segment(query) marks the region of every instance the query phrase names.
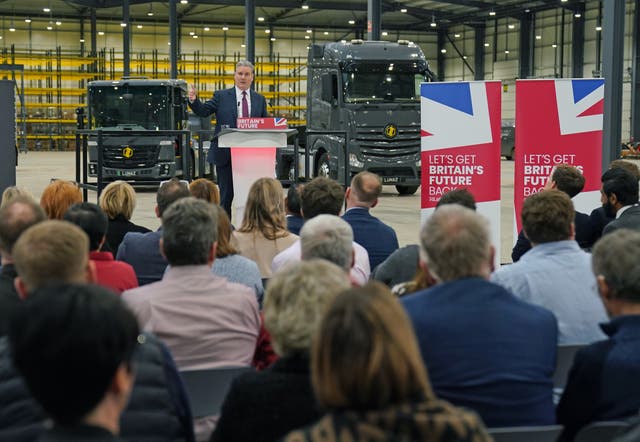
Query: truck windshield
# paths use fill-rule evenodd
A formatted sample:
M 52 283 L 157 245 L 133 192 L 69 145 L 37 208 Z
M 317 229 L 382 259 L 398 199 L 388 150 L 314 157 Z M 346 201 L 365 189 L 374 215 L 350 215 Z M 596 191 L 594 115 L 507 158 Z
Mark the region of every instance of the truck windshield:
M 346 67 L 342 73 L 345 103 L 376 102 L 390 101 L 417 102 L 420 98 L 420 83 L 426 81 L 425 73 L 420 71 L 418 63 L 389 63 L 368 63 L 352 64 Z
M 115 127 L 119 125 L 132 125 L 141 126 L 148 130 L 171 129 L 170 116 L 171 108 L 168 94 L 169 88 L 162 86 L 146 86 L 142 87 L 124 86 L 107 86 L 103 87 L 93 87 L 89 89 L 92 116 L 93 120 L 93 126 L 97 128 L 110 127 Z

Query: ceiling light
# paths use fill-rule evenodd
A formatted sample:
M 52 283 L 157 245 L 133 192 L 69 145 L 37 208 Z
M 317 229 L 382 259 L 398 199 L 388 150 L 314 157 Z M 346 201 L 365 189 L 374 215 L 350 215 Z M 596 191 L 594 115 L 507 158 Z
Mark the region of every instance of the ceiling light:
M 147 16 L 151 16 L 150 17 L 154 15 L 153 9 L 152 7 L 152 3 L 149 4 L 149 9 L 147 13 Z
M 557 48 L 557 44 L 552 44 L 552 48 Z
M 431 22 L 430 25 L 430 27 L 435 27 L 438 25 L 434 22 Z
M 454 38 L 460 38 L 461 35 L 457 33 L 455 35 L 454 33 Z
M 125 22 L 121 23 L 120 22 L 120 26 L 123 28 L 127 27 L 127 23 L 123 23 Z M 59 22 L 55 23 L 58 24 L 58 23 Z
M 301 8 L 307 10 L 309 9 L 309 5 L 305 2 L 303 2 L 301 6 Z
M 465 56 L 461 57 L 466 60 L 467 58 L 466 54 Z
M 190 31 L 189 34 L 191 36 L 195 35 L 195 32 L 194 31 Z
M 45 7 L 44 9 L 43 7 L 43 12 L 51 12 L 51 9 L 47 7 Z
M 275 37 L 271 37 L 270 40 L 270 41 L 274 42 L 272 41 L 276 41 L 276 38 Z
M 504 50 L 505 54 L 509 54 L 509 50 L 505 50 L 505 52 Z
M 29 18 L 27 18 L 23 21 L 25 21 L 25 23 L 30 23 L 33 21 Z
M 208 31 L 206 32 L 210 31 L 210 27 L 206 26 L 205 28 L 204 26 L 204 31 Z
M 580 18 L 581 17 L 581 13 L 577 12 L 574 14 L 575 19 L 576 18 Z
M 265 18 L 261 16 L 256 19 L 260 22 L 264 22 L 265 20 Z
M 439 51 L 444 54 L 448 51 L 447 50 L 443 48 L 444 49 L 442 49 Z
M 380 34 L 383 36 L 388 36 L 388 32 L 386 31 L 384 31 Z
M 306 29 L 306 33 L 312 33 L 313 32 L 312 29 Z
M 197 39 L 198 37 L 197 33 L 196 35 L 195 33 L 192 37 L 192 38 Z
M 355 20 L 352 19 L 347 22 L 351 25 L 354 25 L 355 24 Z
M 86 42 L 85 41 L 84 37 L 83 39 L 82 37 L 79 41 L 82 43 Z
M 142 29 L 143 27 L 143 25 L 142 24 L 138 24 L 137 27 L 137 29 Z
M 496 14 L 496 12 L 492 10 L 492 11 L 489 12 L 489 16 L 495 16 Z
M 229 27 L 225 25 L 222 27 L 222 30 L 226 32 L 227 31 L 229 30 Z
M 407 8 L 404 8 L 400 9 L 400 12 L 403 13 L 407 13 Z
M 489 47 L 491 45 L 488 43 L 484 43 L 485 48 L 486 47 Z
M 264 33 L 265 32 L 267 34 L 268 34 L 272 31 L 269 29 L 265 29 Z
M 561 0 L 562 3 L 564 3 L 568 2 L 568 0 Z
M 303 37 L 306 39 L 310 39 L 310 36 L 306 35 Z
M 508 27 L 508 29 L 515 29 L 515 24 L 509 24 Z
M 541 35 L 537 35 L 535 36 L 536 40 L 541 40 L 542 38 L 542 36 Z
M 98 34 L 99 35 L 101 36 L 105 35 L 104 31 L 99 31 Z M 51 27 L 47 27 L 47 29 L 51 29 Z
M 11 32 L 15 32 L 16 30 L 14 26 L 12 24 L 9 28 L 10 33 Z
M 329 35 L 329 32 L 328 31 L 324 31 L 323 34 L 325 35 Z
M 183 4 L 188 4 L 188 0 L 180 0 L 180 3 Z
M 246 47 L 246 44 L 241 44 L 241 47 L 244 48 Z
M 597 26 L 596 25 L 595 30 L 599 32 L 600 31 L 602 31 L 602 26 Z

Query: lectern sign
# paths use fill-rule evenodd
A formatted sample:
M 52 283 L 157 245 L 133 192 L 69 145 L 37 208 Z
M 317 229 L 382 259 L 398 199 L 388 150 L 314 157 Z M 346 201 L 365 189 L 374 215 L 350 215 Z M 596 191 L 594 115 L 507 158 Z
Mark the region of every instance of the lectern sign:
M 238 118 L 237 121 L 237 125 L 236 125 L 238 129 L 255 129 L 259 130 L 278 129 L 287 129 L 287 118 Z

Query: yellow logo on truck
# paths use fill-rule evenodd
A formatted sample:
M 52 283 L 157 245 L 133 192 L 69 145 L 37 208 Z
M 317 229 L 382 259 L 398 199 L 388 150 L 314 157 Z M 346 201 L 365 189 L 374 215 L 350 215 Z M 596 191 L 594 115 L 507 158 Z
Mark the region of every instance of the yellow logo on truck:
M 128 159 L 134 156 L 134 151 L 131 147 L 127 146 L 122 150 L 122 155 L 126 158 Z
M 398 133 L 397 126 L 394 124 L 389 124 L 384 127 L 384 136 L 390 139 L 396 137 L 397 133 Z

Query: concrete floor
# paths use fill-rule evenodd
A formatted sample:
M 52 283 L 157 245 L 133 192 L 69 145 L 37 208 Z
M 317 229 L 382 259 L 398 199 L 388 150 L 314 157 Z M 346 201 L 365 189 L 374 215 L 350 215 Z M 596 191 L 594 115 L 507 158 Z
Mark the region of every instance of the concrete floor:
M 49 183 L 51 178 L 75 180 L 74 152 L 30 152 L 19 156 L 19 164 L 17 168 L 17 185 L 26 187 L 38 200 L 43 189 Z M 420 221 L 420 199 L 419 192 L 412 196 L 399 196 L 393 186 L 385 186 L 381 200 L 377 207 L 371 212 L 396 230 L 401 247 L 406 244 L 417 243 Z M 513 242 L 513 161 L 502 160 L 501 177 L 501 197 L 502 201 L 501 210 L 501 262 L 511 262 L 510 254 Z M 155 201 L 155 188 L 137 189 L 138 202 L 131 221 L 155 230 L 160 224 L 154 213 Z M 96 202 L 96 192 L 89 192 L 89 201 Z

